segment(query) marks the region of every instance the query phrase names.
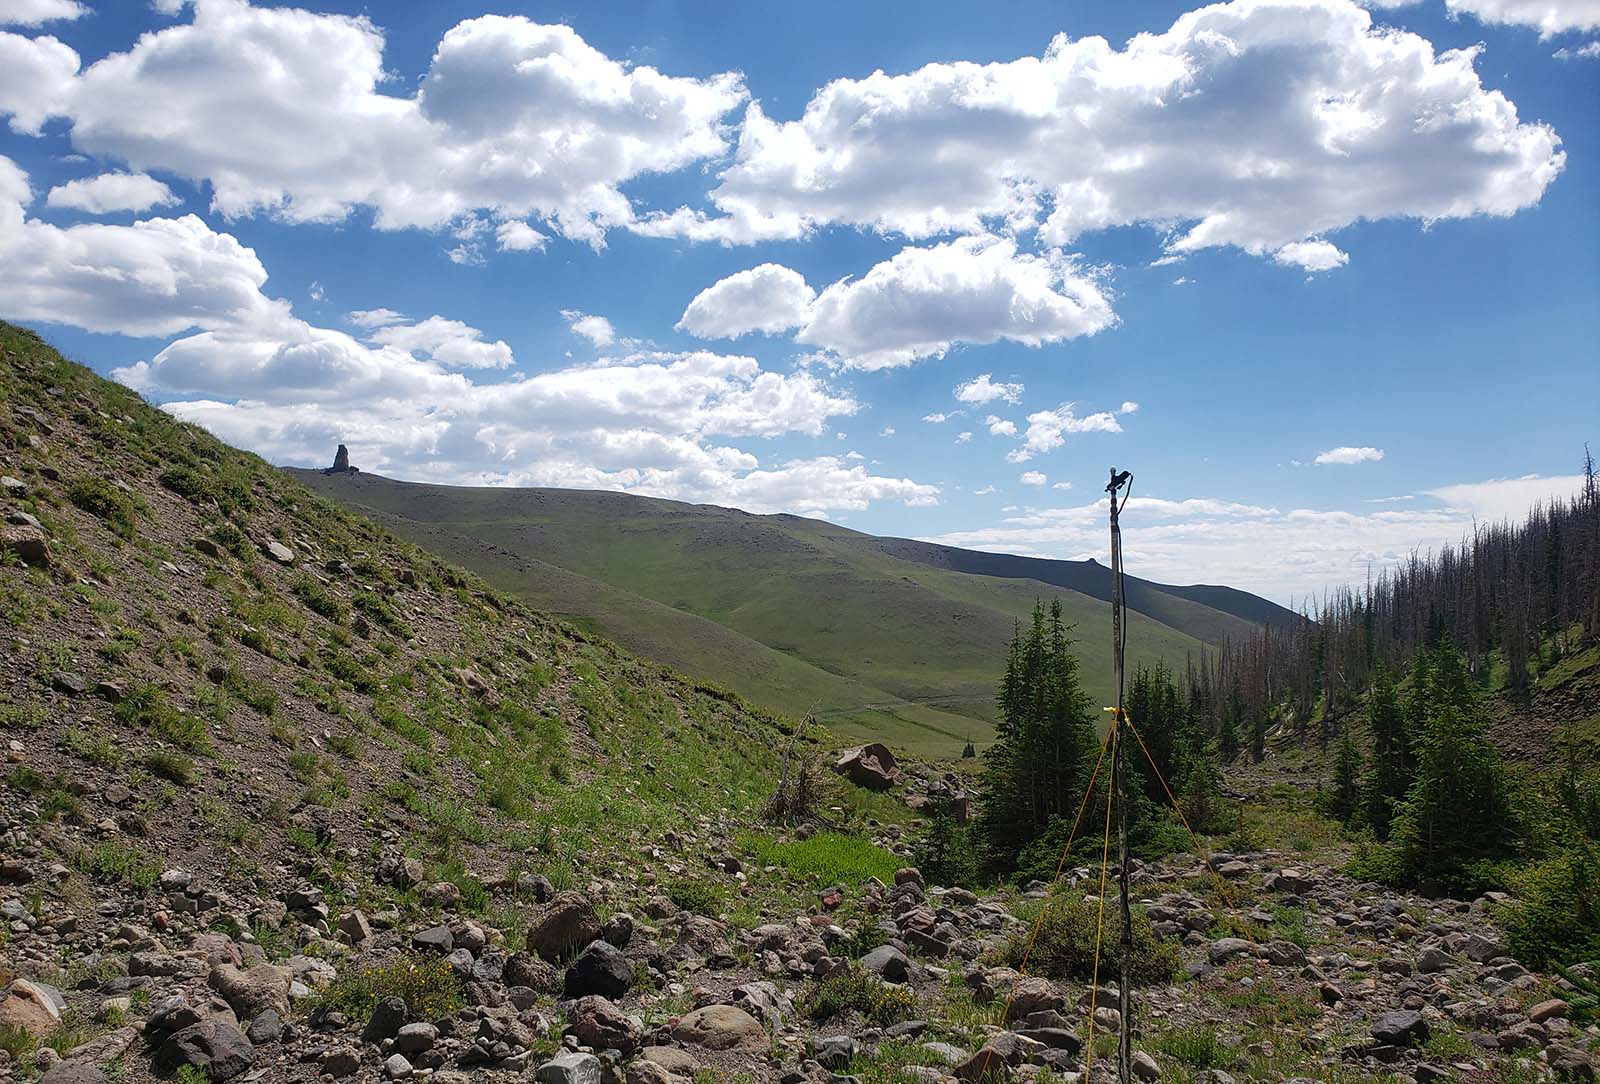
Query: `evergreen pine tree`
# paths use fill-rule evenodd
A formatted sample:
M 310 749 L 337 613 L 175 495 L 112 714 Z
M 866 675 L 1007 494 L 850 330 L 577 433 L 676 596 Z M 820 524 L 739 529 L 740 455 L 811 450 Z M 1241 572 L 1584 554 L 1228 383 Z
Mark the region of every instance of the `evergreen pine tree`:
M 1347 825 L 1354 823 L 1362 811 L 1363 799 L 1361 788 L 1362 756 L 1354 741 L 1350 726 L 1346 725 L 1342 730 L 1340 739 L 1335 749 L 1333 765 L 1333 789 L 1327 805 L 1327 813 Z
M 1488 719 L 1474 694 L 1464 659 L 1447 635 L 1426 666 L 1428 682 L 1420 697 L 1412 690 L 1424 719 L 1412 743 L 1417 773 L 1390 831 L 1409 880 L 1433 879 L 1447 886 L 1464 884 L 1470 877 L 1467 867 L 1474 861 L 1510 853 L 1516 829 L 1505 770 L 1497 749 L 1484 737 Z
M 1015 868 L 1017 856 L 1057 818 L 1073 818 L 1087 780 L 1096 741 L 1092 706 L 1080 683 L 1077 663 L 1058 599 L 1048 609 L 1037 603 L 1026 633 L 1020 626 L 1014 631 L 997 697 L 999 712 L 994 743 L 983 752 L 985 769 L 979 783 L 980 808 L 976 829 L 986 870 L 1002 874 Z
M 1413 780 L 1413 769 L 1407 733 L 1408 713 L 1402 711 L 1394 681 L 1388 669 L 1380 664 L 1377 669 L 1369 701 L 1369 716 L 1373 742 L 1372 771 L 1365 781 L 1363 798 L 1366 820 L 1378 838 L 1387 839 L 1395 807 L 1403 799 Z M 1426 682 L 1426 663 L 1418 672 L 1423 676 L 1415 680 Z

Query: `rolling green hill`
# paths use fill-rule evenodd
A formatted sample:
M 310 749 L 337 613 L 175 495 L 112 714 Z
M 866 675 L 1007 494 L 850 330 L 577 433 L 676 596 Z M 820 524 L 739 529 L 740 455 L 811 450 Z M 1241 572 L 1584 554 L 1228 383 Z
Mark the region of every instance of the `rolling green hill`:
M 1026 617 L 1036 598 L 1058 598 L 1077 629 L 1086 682 L 1096 698 L 1110 697 L 1109 571 L 1093 562 L 1061 562 L 993 555 L 867 535 L 821 521 L 593 491 L 451 487 L 399 482 L 368 474 L 330 476 L 299 470 L 295 476 L 315 490 L 378 519 L 399 533 L 472 569 L 491 583 L 697 677 L 725 684 L 757 702 L 797 715 L 811 709 L 838 729 L 936 754 L 953 755 L 969 737 L 981 743 L 991 732 L 992 696 L 1005 643 L 1015 621 Z M 1207 587 L 1203 601 L 1180 590 L 1130 578 L 1129 663 L 1162 659 L 1180 668 L 1189 653 L 1262 620 L 1287 620 L 1290 612 L 1242 592 Z

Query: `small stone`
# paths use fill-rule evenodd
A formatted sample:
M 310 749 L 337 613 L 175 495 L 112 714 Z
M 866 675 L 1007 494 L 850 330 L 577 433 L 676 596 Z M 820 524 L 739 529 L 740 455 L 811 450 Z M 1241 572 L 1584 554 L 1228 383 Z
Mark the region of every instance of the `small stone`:
M 1383 1014 L 1371 1025 L 1371 1035 L 1380 1043 L 1393 1046 L 1405 1046 L 1418 1045 L 1429 1039 L 1430 1031 L 1426 1021 L 1419 1012 L 1412 1010 L 1399 1010 Z
M 592 1054 L 575 1052 L 568 1052 L 560 1055 L 541 1065 L 535 1072 L 535 1078 L 538 1084 L 600 1084 L 602 1066 L 599 1058 Z
M 292 549 L 273 539 L 266 539 L 259 544 L 263 553 L 276 562 L 283 565 L 292 565 L 296 559 L 295 553 Z
M 1570 1008 L 1566 1001 L 1559 999 L 1549 999 L 1533 1006 L 1528 1012 L 1528 1019 L 1534 1023 L 1542 1023 L 1547 1020 L 1567 1017 Z
M 1132 1053 L 1131 1066 L 1134 1075 L 1144 1081 L 1155 1081 L 1160 1079 L 1161 1075 L 1160 1067 L 1153 1057 L 1144 1051 L 1136 1051 Z
M 423 1053 L 432 1048 L 438 1040 L 439 1034 L 438 1029 L 434 1024 L 426 1022 L 417 1022 L 404 1025 L 394 1037 L 394 1049 L 406 1055 L 415 1055 Z
M 348 1046 L 338 1046 L 327 1050 L 321 1056 L 319 1064 L 322 1071 L 335 1078 L 343 1078 L 354 1074 L 359 1070 L 361 1062 L 360 1052 Z
M 410 1061 L 401 1053 L 393 1053 L 385 1060 L 384 1067 L 385 1075 L 390 1079 L 400 1080 L 409 1078 L 413 1073 L 413 1067 Z

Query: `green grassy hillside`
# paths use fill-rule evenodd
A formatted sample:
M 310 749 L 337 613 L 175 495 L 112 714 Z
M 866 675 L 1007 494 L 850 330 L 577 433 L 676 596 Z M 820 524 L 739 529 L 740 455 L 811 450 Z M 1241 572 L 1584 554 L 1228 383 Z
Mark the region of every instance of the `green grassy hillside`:
M 825 522 L 599 492 L 427 486 L 368 475 L 326 477 L 314 472 L 295 472 L 309 487 L 382 520 L 399 533 L 448 556 L 497 585 L 603 632 L 636 650 L 784 711 L 812 709 L 846 732 L 883 737 L 929 753 L 954 753 L 969 735 L 980 742 L 991 732 L 992 697 L 1005 641 L 1038 598 L 1059 599 L 1077 630 L 1086 683 L 1097 699 L 1110 696 L 1109 604 L 1099 597 L 1042 579 L 1070 574 L 1093 586 L 1095 565 L 1085 562 L 1034 562 L 1042 577 L 976 574 L 951 567 L 950 556 L 992 557 L 869 536 Z M 1251 628 L 1247 619 L 1138 581 L 1129 592 L 1144 612 L 1133 613 L 1129 637 L 1129 662 L 1163 660 L 1177 667 L 1204 643 Z

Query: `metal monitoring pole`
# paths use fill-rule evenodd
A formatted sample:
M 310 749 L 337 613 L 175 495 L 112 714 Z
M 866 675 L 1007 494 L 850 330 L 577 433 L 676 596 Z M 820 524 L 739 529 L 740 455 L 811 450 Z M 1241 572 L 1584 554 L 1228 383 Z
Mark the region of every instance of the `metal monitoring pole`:
M 1119 880 L 1122 923 L 1120 950 L 1118 1071 L 1121 1084 L 1131 1084 L 1132 1035 L 1133 1025 L 1129 975 L 1132 952 L 1131 912 L 1129 870 L 1127 759 L 1123 703 L 1125 646 L 1122 550 L 1119 517 L 1126 495 L 1119 500 L 1119 490 L 1131 481 L 1131 472 L 1119 472 L 1112 466 L 1108 485 L 1112 566 L 1113 656 L 1116 690 L 1116 703 L 1113 726 L 1117 729 L 1112 744 L 1114 755 L 1112 768 L 1118 813 Z

